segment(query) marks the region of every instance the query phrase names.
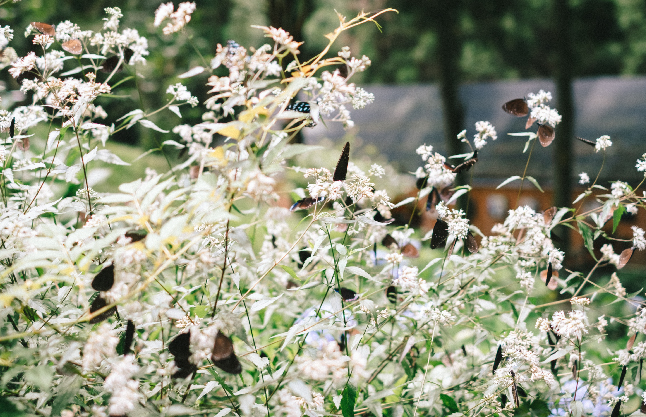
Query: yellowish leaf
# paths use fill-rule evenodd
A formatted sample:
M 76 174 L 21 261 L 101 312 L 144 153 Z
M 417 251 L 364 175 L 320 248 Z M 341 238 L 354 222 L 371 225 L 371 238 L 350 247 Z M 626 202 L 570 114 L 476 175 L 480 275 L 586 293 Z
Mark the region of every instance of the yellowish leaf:
M 229 125 L 218 131 L 217 132 L 218 134 L 238 140 L 240 137 L 241 131 L 235 127 L 231 125 Z

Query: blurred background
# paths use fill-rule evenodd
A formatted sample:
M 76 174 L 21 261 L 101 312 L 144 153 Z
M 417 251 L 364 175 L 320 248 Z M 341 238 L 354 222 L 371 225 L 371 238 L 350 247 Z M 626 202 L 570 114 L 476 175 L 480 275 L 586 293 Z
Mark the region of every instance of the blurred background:
M 365 24 L 343 34 L 332 54 L 347 44 L 355 56 L 368 55 L 373 66 L 352 80 L 375 94 L 375 103 L 352 113 L 355 127 L 347 131 L 329 122 L 303 132 L 305 141 L 315 143 L 330 139 L 338 146 L 347 140 L 353 141 L 353 151 L 381 155 L 402 172 L 413 171 L 423 163 L 414 150 L 425 142 L 447 156 L 469 152 L 455 137 L 463 128 L 472 139 L 475 121 L 488 120 L 496 127 L 499 136 L 479 153 L 479 162 L 461 180 L 475 186 L 469 216 L 486 233 L 518 204 L 527 204 L 538 210 L 569 205 L 585 187 L 578 185 L 578 174 L 586 171 L 593 180 L 603 164 L 598 183 L 609 187 L 609 180 L 622 179 L 635 187 L 644 177 L 633 166 L 645 151 L 643 134 L 646 123 L 646 0 L 353 0 L 196 0 L 197 9 L 184 32 L 166 37 L 152 23 L 160 0 L 26 0 L 0 8 L 0 24 L 9 24 L 16 30 L 12 45 L 21 57 L 35 48 L 21 33 L 31 21 L 55 24 L 68 19 L 86 29 L 100 29 L 105 7 L 120 7 L 124 15 L 121 27 L 132 27 L 148 38 L 150 55 L 146 66 L 131 67 L 120 76 L 125 77 L 136 71 L 144 78 L 123 84 L 132 91 L 113 98 L 102 98 L 102 105 L 114 119 L 135 108 L 154 109 L 166 102 L 165 87 L 179 81 L 176 76 L 198 65 L 204 65 L 214 55 L 217 44 L 232 39 L 245 47 L 265 44 L 262 32 L 250 25 L 270 25 L 288 30 L 297 41 L 305 41 L 300 58 L 303 62 L 317 53 L 328 43 L 323 36 L 339 25 L 336 11 L 350 18 L 363 10 L 367 12 L 392 7 L 400 12 L 381 15 L 378 25 Z M 517 198 L 518 182 L 497 191 L 496 186 L 511 175 L 522 175 L 528 156 L 522 153 L 527 138 L 508 136 L 510 132 L 524 131 L 525 120 L 502 112 L 502 103 L 542 89 L 553 93 L 552 104 L 564 118 L 556 130 L 556 139 L 548 149 L 536 145 L 526 172 L 541 183 L 544 193 L 525 182 L 522 202 Z M 115 135 L 114 141 L 139 148 L 134 155 L 167 139 L 179 140 L 172 132 L 161 139 L 154 130 L 133 128 Z M 593 140 L 602 135 L 610 135 L 613 143 L 605 158 L 574 138 L 578 136 Z M 206 75 L 181 80 L 201 100 L 206 99 Z M 630 225 L 646 223 L 640 216 L 626 216 L 617 233 L 617 237 L 632 238 Z M 200 123 L 201 109 L 183 107 L 183 123 Z M 179 121 L 161 115 L 155 122 L 162 128 L 170 129 Z M 1 77 L 9 91 L 19 87 L 4 70 Z M 2 106 L 22 104 L 20 95 L 14 95 L 15 102 L 4 99 Z M 411 181 L 402 192 L 401 199 L 415 191 Z M 594 208 L 594 199 L 584 200 L 585 208 Z M 563 245 L 567 247 L 569 236 L 563 231 Z

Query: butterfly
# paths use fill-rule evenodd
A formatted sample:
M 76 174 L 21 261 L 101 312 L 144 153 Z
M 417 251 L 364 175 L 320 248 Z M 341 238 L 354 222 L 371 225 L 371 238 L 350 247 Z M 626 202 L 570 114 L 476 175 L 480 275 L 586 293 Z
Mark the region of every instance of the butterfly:
M 318 106 L 313 107 L 307 102 L 295 101 L 297 102 L 290 103 L 285 109 L 285 111 L 293 111 L 309 115 L 309 122 L 305 127 L 313 127 L 317 125 L 319 117 L 319 113 Z
M 130 320 L 128 320 L 127 323 L 125 335 L 123 339 L 123 354 L 124 356 L 130 353 L 131 352 L 131 348 L 134 338 L 135 327 L 133 322 Z
M 520 98 L 511 100 L 503 104 L 502 109 L 508 113 L 518 117 L 523 117 L 529 115 L 529 108 L 525 99 Z M 537 133 L 539 141 L 543 147 L 549 146 L 555 137 L 555 133 L 554 128 L 546 124 L 540 124 Z M 529 116 L 526 125 L 527 130 L 537 120 Z
M 576 136 L 578 137 L 575 138 L 582 142 L 589 145 L 594 147 L 596 146 L 596 142 L 580 137 Z
M 98 291 L 90 307 L 90 311 L 92 314 L 110 304 L 107 301 L 99 292 L 109 291 L 114 286 L 114 265 L 112 264 L 105 267 L 93 278 L 91 285 L 94 290 Z M 105 320 L 117 312 L 116 306 L 114 306 L 109 309 L 92 318 L 90 321 L 91 324 L 98 323 Z
M 467 171 L 478 161 L 477 150 L 475 150 L 470 158 L 466 160 L 457 166 L 453 166 L 445 162 L 444 164 L 444 168 L 454 173 L 459 173 L 465 171 Z
M 55 36 L 56 32 L 55 31 L 55 26 L 53 25 L 48 24 L 39 22 L 31 22 L 30 25 L 40 32 L 42 34 L 50 36 Z
M 438 218 L 433 229 L 431 241 L 430 246 L 432 249 L 436 249 L 445 243 L 449 235 L 448 228 L 448 224 L 444 221 Z
M 386 247 L 390 249 L 394 247 L 399 249 L 402 255 L 408 258 L 415 258 L 419 257 L 419 251 L 412 243 L 408 243 L 402 247 L 400 247 L 396 240 L 388 233 L 382 240 L 382 244 Z
M 302 209 L 307 209 L 313 205 L 314 205 L 324 200 L 324 197 L 322 197 L 314 198 L 308 197 L 303 199 L 299 200 L 291 206 L 290 211 L 294 211 Z
M 420 190 L 426 187 L 428 183 L 428 176 L 420 178 L 417 178 L 416 183 L 416 187 L 419 191 Z
M 337 163 L 334 173 L 333 177 L 333 181 L 345 181 L 346 179 L 349 160 L 350 145 L 349 142 L 346 142 L 341 155 Z
M 172 378 L 185 378 L 197 371 L 197 366 L 189 361 L 189 357 L 191 356 L 190 349 L 190 331 L 185 333 L 181 333 L 168 344 L 168 350 L 174 357 L 174 362 L 178 369 L 172 376 Z
M 72 54 L 76 55 L 81 54 L 82 50 L 82 43 L 77 39 L 70 39 L 61 45 L 64 50 Z
M 10 132 L 10 138 L 13 138 L 15 135 L 15 117 L 13 117 L 10 126 L 9 134 Z
M 106 73 L 111 73 L 116 70 L 116 72 L 121 72 L 123 69 L 123 65 L 119 65 L 120 57 L 119 55 L 115 55 L 110 57 L 103 61 L 102 66 L 100 70 Z M 134 53 L 133 49 L 127 48 L 123 51 L 123 59 L 122 63 L 128 63 Z
M 436 205 L 441 201 L 448 202 L 454 193 L 450 188 L 450 186 L 447 186 L 440 191 L 435 187 L 432 188 L 427 199 L 426 210 L 429 211 L 435 209 Z
M 397 289 L 394 285 L 390 285 L 386 290 L 386 296 L 389 301 L 394 304 L 397 303 L 398 299 L 398 293 Z
M 336 292 L 339 292 L 344 301 L 355 301 L 359 298 L 355 291 L 352 290 L 344 287 L 342 287 Z
M 529 116 L 529 108 L 525 99 L 523 98 L 511 100 L 502 105 L 502 109 L 506 112 L 515 116 L 520 117 Z M 525 128 L 528 129 L 537 120 L 534 118 L 528 117 Z
M 306 249 L 301 249 L 298 254 L 300 263 L 299 261 L 299 264 L 298 262 L 299 268 L 303 268 L 305 262 L 312 256 L 312 252 L 311 251 Z
M 226 372 L 233 374 L 240 374 L 242 371 L 242 367 L 234 351 L 231 339 L 219 331 L 216 336 L 211 358 L 214 365 Z
M 502 345 L 499 345 L 494 361 L 493 368 L 493 372 L 494 374 L 501 362 L 503 357 L 502 354 Z

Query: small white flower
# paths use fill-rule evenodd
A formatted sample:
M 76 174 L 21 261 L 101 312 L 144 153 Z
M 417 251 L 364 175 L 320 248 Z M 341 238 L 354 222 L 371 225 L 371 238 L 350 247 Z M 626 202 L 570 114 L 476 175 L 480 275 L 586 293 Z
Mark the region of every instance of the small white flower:
M 637 162 L 636 167 L 639 172 L 645 172 L 645 176 L 646 174 L 646 153 L 642 155 L 642 158 L 637 160 Z
M 580 177 L 579 184 L 584 185 L 590 182 L 590 179 L 587 173 L 583 172 L 579 174 Z

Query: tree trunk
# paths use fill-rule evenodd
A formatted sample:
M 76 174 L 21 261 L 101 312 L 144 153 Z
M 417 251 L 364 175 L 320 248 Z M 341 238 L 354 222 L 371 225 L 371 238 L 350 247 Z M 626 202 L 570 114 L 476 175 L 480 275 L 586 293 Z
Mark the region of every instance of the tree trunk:
M 555 76 L 557 108 L 563 119 L 556 129 L 556 138 L 554 142 L 554 204 L 558 207 L 568 207 L 572 201 L 572 141 L 574 134 L 574 114 L 573 91 L 572 85 L 573 81 L 573 56 L 571 22 L 571 8 L 568 0 L 554 0 L 554 13 L 553 20 L 555 25 L 556 65 Z M 567 253 L 569 248 L 569 229 L 563 228 L 561 232 L 563 239 L 560 249 Z
M 439 76 L 443 113 L 444 136 L 448 155 L 454 155 L 462 153 L 462 143 L 457 139 L 457 135 L 463 130 L 464 119 L 462 106 L 459 95 L 460 78 L 459 59 L 462 47 L 459 32 L 459 3 L 454 0 L 438 0 L 437 17 Z M 465 184 L 465 173 L 460 173 L 456 179 L 456 185 Z

